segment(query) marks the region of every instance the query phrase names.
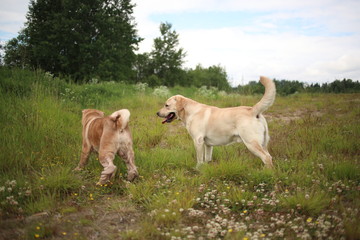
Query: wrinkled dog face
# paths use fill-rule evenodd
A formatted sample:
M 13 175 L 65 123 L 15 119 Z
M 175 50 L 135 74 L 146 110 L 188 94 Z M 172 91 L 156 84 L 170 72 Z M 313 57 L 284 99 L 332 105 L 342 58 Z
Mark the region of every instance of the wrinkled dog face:
M 160 117 L 165 118 L 165 120 L 161 123 L 170 123 L 175 119 L 177 118 L 177 97 L 175 96 L 171 97 L 170 97 L 166 102 L 163 108 L 162 107 L 158 113 L 157 111 L 157 115 Z

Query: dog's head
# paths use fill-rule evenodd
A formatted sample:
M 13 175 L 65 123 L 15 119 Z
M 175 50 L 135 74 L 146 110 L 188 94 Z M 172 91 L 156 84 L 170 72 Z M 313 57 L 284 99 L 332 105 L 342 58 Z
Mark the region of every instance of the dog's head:
M 175 96 L 170 97 L 165 103 L 164 107 L 160 109 L 157 113 L 157 114 L 160 118 L 161 117 L 166 119 L 161 123 L 171 123 L 173 120 L 178 119 L 182 119 L 183 114 L 184 110 L 185 99 L 183 96 L 179 95 L 175 95 Z

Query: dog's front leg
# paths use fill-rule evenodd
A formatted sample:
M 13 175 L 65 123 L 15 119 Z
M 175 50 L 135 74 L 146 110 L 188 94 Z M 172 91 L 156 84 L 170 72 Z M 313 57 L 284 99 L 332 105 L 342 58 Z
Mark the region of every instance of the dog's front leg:
M 194 144 L 197 156 L 197 162 L 196 169 L 200 169 L 199 168 L 204 162 L 204 154 L 205 146 L 203 138 L 200 137 L 200 138 L 194 140 Z
M 91 151 L 91 146 L 87 144 L 88 143 L 84 140 L 83 139 L 82 150 L 79 165 L 73 170 L 78 171 L 82 170 L 87 163 L 89 158 L 89 155 Z

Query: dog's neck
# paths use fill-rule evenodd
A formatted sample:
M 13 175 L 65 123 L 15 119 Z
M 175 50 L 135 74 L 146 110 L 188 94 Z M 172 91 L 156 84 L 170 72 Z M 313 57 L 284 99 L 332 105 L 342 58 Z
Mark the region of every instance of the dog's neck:
M 197 112 L 199 108 L 198 105 L 204 105 L 191 99 L 187 99 L 187 102 L 179 112 L 178 110 L 178 115 L 180 120 L 186 125 L 188 121 L 189 121 L 191 116 Z

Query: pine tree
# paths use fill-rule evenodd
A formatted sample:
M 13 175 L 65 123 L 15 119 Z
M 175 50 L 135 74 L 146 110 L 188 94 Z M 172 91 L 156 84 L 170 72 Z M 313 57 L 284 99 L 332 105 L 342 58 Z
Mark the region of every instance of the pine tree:
M 30 66 L 48 71 L 57 75 L 63 75 L 70 76 L 77 81 L 89 80 L 94 77 L 98 77 L 103 80 L 125 80 L 130 79 L 133 75 L 132 65 L 135 60 L 135 50 L 138 44 L 141 40 L 137 35 L 136 26 L 131 15 L 134 7 L 129 0 L 31 0 L 27 17 L 27 22 L 23 32 L 25 36 L 25 45 L 27 49 L 28 61 Z
M 154 44 L 152 52 L 150 53 L 152 60 L 152 65 L 155 75 L 163 81 L 162 84 L 170 86 L 177 84 L 184 85 L 180 82 L 184 79 L 185 72 L 181 68 L 184 61 L 186 54 L 182 48 L 178 48 L 179 42 L 178 35 L 175 30 L 171 30 L 172 26 L 170 23 L 160 23 L 160 30 L 161 36 L 154 39 Z

